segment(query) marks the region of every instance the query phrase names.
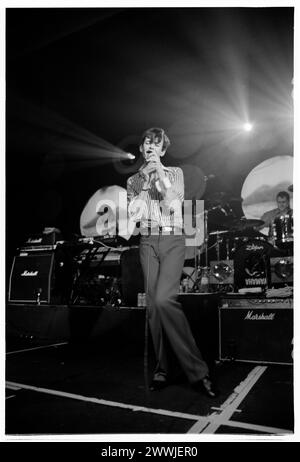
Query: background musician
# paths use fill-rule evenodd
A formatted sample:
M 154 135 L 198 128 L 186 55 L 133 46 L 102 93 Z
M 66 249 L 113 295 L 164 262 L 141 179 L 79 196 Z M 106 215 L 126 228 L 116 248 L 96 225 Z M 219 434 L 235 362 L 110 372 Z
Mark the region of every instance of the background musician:
M 277 207 L 269 211 L 265 212 L 261 218 L 264 222 L 265 223 L 258 227 L 259 230 L 264 228 L 266 227 L 270 228 L 273 224 L 276 218 L 278 218 L 287 215 L 292 215 L 292 210 L 290 207 L 290 196 L 288 192 L 284 191 L 280 191 L 276 196 Z

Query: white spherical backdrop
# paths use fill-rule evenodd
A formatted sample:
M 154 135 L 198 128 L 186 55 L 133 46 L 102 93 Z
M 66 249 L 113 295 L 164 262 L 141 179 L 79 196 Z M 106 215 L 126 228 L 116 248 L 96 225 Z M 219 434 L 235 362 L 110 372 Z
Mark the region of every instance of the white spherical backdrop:
M 288 191 L 288 187 L 293 184 L 293 156 L 277 156 L 268 159 L 258 165 L 249 173 L 244 182 L 241 193 L 242 201 L 242 207 L 245 217 L 249 219 L 260 219 L 265 212 L 277 207 L 276 196 L 279 191 L 285 191 L 289 192 L 291 199 L 291 207 L 293 206 L 292 193 Z

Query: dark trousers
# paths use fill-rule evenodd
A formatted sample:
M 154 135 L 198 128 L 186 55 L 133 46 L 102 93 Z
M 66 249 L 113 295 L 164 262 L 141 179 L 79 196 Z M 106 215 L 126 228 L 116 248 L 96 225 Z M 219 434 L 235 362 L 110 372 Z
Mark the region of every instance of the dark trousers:
M 179 363 L 190 383 L 196 382 L 208 374 L 208 368 L 196 344 L 189 325 L 180 303 L 176 301 L 185 257 L 185 237 L 181 235 L 150 235 L 141 237 L 140 246 L 140 257 L 144 275 L 150 326 L 156 357 L 158 361 L 154 377 L 159 378 L 170 374 L 168 361 L 167 340 L 176 356 Z

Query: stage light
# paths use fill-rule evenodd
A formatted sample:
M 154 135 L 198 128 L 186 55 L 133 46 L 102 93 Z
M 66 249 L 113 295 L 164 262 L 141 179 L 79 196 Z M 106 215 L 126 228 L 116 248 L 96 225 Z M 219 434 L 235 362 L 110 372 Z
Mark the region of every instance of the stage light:
M 134 160 L 135 159 L 135 155 L 134 155 L 131 153 L 127 153 L 128 160 L 129 159 Z
M 253 127 L 254 126 L 250 123 L 246 123 L 243 125 L 243 129 L 248 132 L 252 131 Z

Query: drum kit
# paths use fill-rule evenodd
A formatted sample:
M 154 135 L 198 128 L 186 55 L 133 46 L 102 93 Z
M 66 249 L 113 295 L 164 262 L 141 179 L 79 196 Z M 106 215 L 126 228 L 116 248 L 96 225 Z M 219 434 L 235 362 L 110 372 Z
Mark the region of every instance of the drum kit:
M 186 239 L 185 265 L 183 269 L 184 291 L 208 292 L 209 281 L 213 280 L 221 284 L 233 283 L 233 276 L 240 270 L 248 274 L 250 283 L 260 271 L 258 270 L 271 255 L 289 257 L 293 256 L 293 217 L 292 212 L 283 215 L 276 218 L 269 230 L 263 229 L 264 222 L 260 218 L 267 211 L 276 207 L 275 197 L 278 192 L 283 190 L 293 193 L 292 176 L 293 158 L 289 156 L 277 156 L 263 162 L 254 168 L 246 178 L 241 191 L 240 197 L 235 197 L 227 192 L 215 192 L 208 196 L 205 201 L 195 199 L 190 207 L 184 210 L 184 214 L 192 218 L 192 236 Z M 116 185 L 99 189 L 89 200 L 83 209 L 80 219 L 81 235 L 87 237 L 113 235 L 118 231 L 120 236 L 126 241 L 132 238 L 132 229 L 128 229 L 128 235 L 119 232 L 124 228 L 119 216 L 127 217 L 127 211 L 126 190 Z M 114 207 L 102 207 L 106 204 L 114 204 Z M 120 197 L 124 197 L 126 201 L 120 201 Z M 202 197 L 203 190 L 197 197 Z M 240 267 L 235 265 L 242 262 Z
M 186 266 L 183 272 L 183 278 L 186 282 L 187 288 L 183 291 L 198 292 L 207 291 L 206 283 L 207 277 L 221 284 L 225 281 L 234 280 L 230 276 L 233 272 L 233 261 L 238 260 L 245 266 L 252 258 L 251 268 L 256 268 L 272 255 L 289 256 L 293 254 L 293 213 L 286 214 L 275 219 L 270 227 L 267 236 L 260 231 L 264 224 L 262 219 L 250 219 L 245 217 L 237 218 L 231 207 L 233 202 L 243 202 L 240 198 L 232 197 L 224 192 L 220 192 L 209 197 L 206 202 L 207 207 L 204 213 L 204 242 L 197 250 L 193 268 Z M 245 268 L 249 275 L 253 275 L 255 271 Z M 290 185 L 288 189 L 291 193 L 294 187 Z M 205 291 L 202 282 L 203 276 L 205 280 Z

